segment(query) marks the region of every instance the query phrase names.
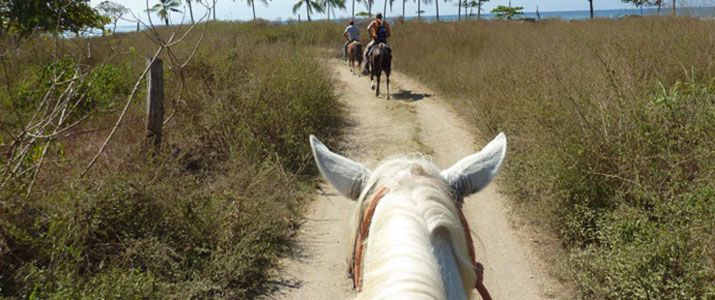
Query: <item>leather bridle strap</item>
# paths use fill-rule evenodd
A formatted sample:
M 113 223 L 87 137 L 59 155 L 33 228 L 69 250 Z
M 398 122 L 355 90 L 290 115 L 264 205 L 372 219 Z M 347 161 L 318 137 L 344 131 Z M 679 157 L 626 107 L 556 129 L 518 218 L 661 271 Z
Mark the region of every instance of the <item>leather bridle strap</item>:
M 381 187 L 372 198 L 360 224 L 358 235 L 355 244 L 353 272 L 353 279 L 355 288 L 359 293 L 361 290 L 361 267 L 362 253 L 364 245 L 364 242 L 367 238 L 369 229 L 375 209 L 377 205 L 384 195 L 384 194 L 387 189 L 386 187 Z

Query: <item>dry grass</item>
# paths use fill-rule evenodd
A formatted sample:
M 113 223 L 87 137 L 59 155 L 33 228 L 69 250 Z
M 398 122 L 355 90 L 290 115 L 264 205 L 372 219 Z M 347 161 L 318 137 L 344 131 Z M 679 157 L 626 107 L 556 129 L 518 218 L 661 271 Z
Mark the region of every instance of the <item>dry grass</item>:
M 166 115 L 175 114 L 164 127 L 163 152 L 151 157 L 145 153 L 143 143 L 144 89 L 130 109 L 125 121 L 96 166 L 80 181 L 78 175 L 103 141 L 119 112 L 113 108 L 122 104 L 154 46 L 146 37 L 136 33 L 93 39 L 92 59 L 86 59 L 86 41 L 60 40 L 59 57 L 73 57 L 66 64 L 81 64 L 90 69 L 110 53 L 109 46 L 118 50 L 109 65 L 123 70 L 118 77 L 107 80 L 90 103 L 108 95 L 107 112 L 96 112 L 71 135 L 58 139 L 31 195 L 23 197 L 28 178 L 21 178 L 0 191 L 0 298 L 61 299 L 176 299 L 205 298 L 234 299 L 251 298 L 261 291 L 278 256 L 286 252 L 313 184 L 308 134 L 316 134 L 334 141 L 341 123 L 341 108 L 335 100 L 332 81 L 307 46 L 318 45 L 340 28 L 313 24 L 290 25 L 212 23 L 199 53 L 181 73 L 164 54 Z M 23 91 L 42 91 L 44 81 L 38 77 L 42 69 L 53 62 L 53 39 L 38 37 L 23 44 L 12 60 L 6 60 L 7 70 L 21 70 L 1 77 L 0 103 L 2 107 L 0 141 L 12 141 L 9 133 L 19 129 L 18 120 L 31 110 L 13 114 L 12 100 L 32 108 L 38 98 L 32 95 L 20 97 Z M 191 47 L 175 48 L 177 57 L 188 57 Z M 199 38 L 195 33 L 186 40 L 189 46 Z M 35 164 L 36 156 L 29 156 L 26 165 Z M 180 77 L 185 78 L 185 89 L 180 91 Z
M 454 103 L 486 137 L 503 130 L 510 139 L 510 152 L 506 167 L 506 185 L 523 212 L 558 235 L 565 253 L 560 259 L 564 269 L 562 274 L 575 283 L 580 299 L 664 299 L 707 298 L 715 296 L 712 238 L 715 232 L 712 214 L 715 210 L 713 173 L 715 169 L 715 48 L 715 21 L 686 18 L 647 17 L 627 19 L 566 22 L 551 20 L 533 24 L 497 21 L 428 24 L 408 23 L 395 27 L 391 44 L 395 50 L 395 69 L 409 74 L 454 99 Z

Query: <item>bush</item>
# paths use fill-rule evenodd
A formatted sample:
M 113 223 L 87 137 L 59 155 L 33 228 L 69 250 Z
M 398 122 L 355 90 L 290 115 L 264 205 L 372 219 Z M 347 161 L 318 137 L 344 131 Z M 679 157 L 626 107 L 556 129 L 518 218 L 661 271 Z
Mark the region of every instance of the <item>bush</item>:
M 153 156 L 144 155 L 142 122 L 142 101 L 130 107 L 126 121 L 107 150 L 108 155 L 83 179 L 77 180 L 79 172 L 106 134 L 106 130 L 95 133 L 91 126 L 113 122 L 117 112 L 94 113 L 83 129 L 90 133 L 57 138 L 67 151 L 54 156 L 38 177 L 37 186 L 27 198 L 23 197 L 25 181 L 5 186 L 0 195 L 0 297 L 42 299 L 188 299 L 192 298 L 231 299 L 253 298 L 261 292 L 278 257 L 287 252 L 304 205 L 312 190 L 314 173 L 307 136 L 312 133 L 334 140 L 342 119 L 329 74 L 304 46 L 303 37 L 314 43 L 319 37 L 297 35 L 294 41 L 274 41 L 265 37 L 274 35 L 289 36 L 301 31 L 294 26 L 277 27 L 261 25 L 212 23 L 214 30 L 209 32 L 195 59 L 181 71 L 172 69 L 165 73 L 166 112 L 174 115 L 164 128 L 163 151 Z M 122 74 L 125 67 L 132 75 L 144 65 L 144 56 L 133 54 L 151 50 L 151 44 L 140 33 L 121 36 L 121 41 L 135 46 L 134 51 L 118 56 L 111 64 L 88 75 L 96 77 L 96 85 L 87 93 L 95 96 L 86 110 L 112 106 L 114 97 L 123 97 L 128 87 Z M 30 80 L 35 90 L 24 98 L 28 106 L 37 105 L 39 90 L 46 80 Z M 78 65 L 67 57 L 56 64 L 71 69 Z M 48 70 L 44 66 L 28 64 L 35 70 Z M 99 48 L 92 53 L 108 53 L 107 49 Z
M 510 154 L 505 166 L 505 186 L 524 213 L 556 234 L 566 254 L 559 258 L 568 269 L 563 275 L 572 279 L 580 299 L 706 299 L 715 296 L 712 239 L 715 228 L 711 215 L 715 209 L 712 194 L 715 153 L 715 79 L 713 21 L 688 18 L 647 17 L 649 18 L 568 22 L 548 20 L 534 24 L 483 21 L 426 24 L 409 22 L 394 29 L 395 68 L 416 77 L 454 99 L 451 103 L 459 108 L 485 137 L 504 130 L 510 140 Z

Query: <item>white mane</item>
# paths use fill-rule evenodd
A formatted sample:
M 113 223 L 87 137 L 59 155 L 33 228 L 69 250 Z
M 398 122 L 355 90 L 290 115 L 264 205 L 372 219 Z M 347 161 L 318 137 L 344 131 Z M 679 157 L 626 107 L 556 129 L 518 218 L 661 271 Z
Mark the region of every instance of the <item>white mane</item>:
M 463 158 L 450 167 L 441 171 L 433 164 L 422 157 L 414 158 L 400 157 L 388 159 L 373 172 L 360 164 L 331 151 L 314 136 L 309 137 L 316 163 L 322 175 L 346 198 L 359 201 L 351 222 L 354 241 L 366 209 L 376 192 L 386 189 L 373 213 L 367 238 L 363 241 L 361 267 L 362 290 L 358 295 L 359 299 L 470 299 L 477 280 L 467 238 L 462 222 L 459 205 L 449 194 L 461 199 L 482 189 L 494 178 L 506 154 L 506 136 L 501 132 L 480 151 Z M 480 294 L 487 293 L 479 282 Z
M 357 295 L 359 299 L 393 299 L 398 298 L 421 299 L 448 299 L 448 286 L 454 289 L 456 284 L 461 285 L 467 298 L 471 298 L 471 294 L 476 278 L 468 252 L 468 245 L 455 203 L 446 192 L 434 182 L 446 186 L 437 167 L 425 159 L 413 159 L 402 157 L 387 160 L 372 173 L 360 197 L 352 225 L 356 232 L 367 205 L 376 189 L 383 186 L 389 189 L 376 208 L 365 244 L 363 262 L 363 291 Z M 445 255 L 453 254 L 455 263 L 458 268 L 446 269 Z M 461 298 L 465 296 L 449 295 L 452 298 Z M 445 243 L 450 249 L 444 250 Z

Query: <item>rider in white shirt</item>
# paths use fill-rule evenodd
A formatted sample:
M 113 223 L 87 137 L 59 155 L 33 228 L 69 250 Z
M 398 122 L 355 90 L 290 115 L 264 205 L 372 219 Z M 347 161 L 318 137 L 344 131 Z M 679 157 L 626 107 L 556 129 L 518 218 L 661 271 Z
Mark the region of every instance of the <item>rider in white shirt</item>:
M 359 31 L 358 27 L 354 25 L 354 20 L 351 19 L 349 22 L 350 25 L 345 28 L 344 34 L 343 34 L 346 40 L 344 44 L 344 53 L 343 57 L 346 61 L 347 57 L 347 46 L 353 41 L 359 41 Z

